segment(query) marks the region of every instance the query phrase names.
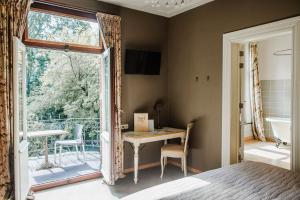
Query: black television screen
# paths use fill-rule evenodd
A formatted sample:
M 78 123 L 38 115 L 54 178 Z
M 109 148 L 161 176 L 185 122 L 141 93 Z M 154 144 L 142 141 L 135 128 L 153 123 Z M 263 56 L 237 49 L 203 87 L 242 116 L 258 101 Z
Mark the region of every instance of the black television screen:
M 161 53 L 159 52 L 142 51 L 138 50 L 131 50 L 127 49 L 126 51 L 125 60 L 125 74 L 136 74 L 155 75 L 159 75 L 160 73 Z

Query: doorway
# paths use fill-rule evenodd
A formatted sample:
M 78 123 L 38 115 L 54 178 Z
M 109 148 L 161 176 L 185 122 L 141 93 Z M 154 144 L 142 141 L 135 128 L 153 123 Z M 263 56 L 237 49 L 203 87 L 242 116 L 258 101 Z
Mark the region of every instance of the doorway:
M 231 164 L 239 162 L 244 159 L 243 156 L 244 151 L 243 149 L 244 137 L 241 125 L 246 125 L 248 121 L 241 121 L 243 120 L 241 109 L 243 106 L 240 101 L 240 85 L 243 84 L 239 82 L 241 76 L 240 71 L 233 67 L 233 44 L 248 44 L 252 41 L 260 41 L 269 38 L 286 34 L 290 34 L 292 38 L 292 47 L 291 94 L 291 152 L 291 170 L 296 171 L 300 171 L 300 154 L 298 150 L 300 142 L 299 127 L 298 123 L 294 123 L 299 119 L 300 114 L 298 97 L 300 96 L 299 88 L 300 76 L 299 70 L 300 66 L 300 61 L 298 52 L 300 48 L 299 44 L 300 38 L 299 32 L 300 30 L 300 18 L 298 17 L 288 19 L 263 25 L 225 34 L 223 36 L 223 81 L 222 114 L 222 166 L 227 166 Z M 237 68 L 241 67 L 237 64 Z
M 23 98 L 18 99 L 16 103 L 23 106 L 18 112 L 22 113 L 20 120 L 20 125 L 27 125 L 23 133 L 26 137 L 28 157 L 15 166 L 22 167 L 22 174 L 29 174 L 28 181 L 33 191 L 36 191 L 52 187 L 81 181 L 101 176 L 100 129 L 100 98 L 101 78 L 102 58 L 101 54 L 99 26 L 96 20 L 71 15 L 32 8 L 28 15 L 28 21 L 23 41 L 25 45 L 18 41 L 22 47 L 26 65 L 22 65 L 23 76 L 16 76 L 23 85 L 22 90 Z M 19 90 L 14 91 L 19 94 Z
M 267 37 L 241 44 L 244 52 L 242 57 L 243 63 L 240 68 L 240 96 L 240 116 L 241 120 L 240 124 L 241 144 L 241 160 L 250 161 L 262 162 L 287 169 L 291 169 L 291 164 L 290 160 L 292 147 L 291 140 L 291 113 L 292 97 L 291 93 L 292 61 L 292 34 L 283 32 L 281 35 Z

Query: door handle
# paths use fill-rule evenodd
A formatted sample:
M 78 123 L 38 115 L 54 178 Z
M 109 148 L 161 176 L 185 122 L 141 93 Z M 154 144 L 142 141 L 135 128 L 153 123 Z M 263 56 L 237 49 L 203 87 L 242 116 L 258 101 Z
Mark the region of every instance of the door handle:
M 28 144 L 29 144 L 27 140 L 24 140 L 20 142 L 19 147 L 19 153 L 22 153 L 28 151 Z

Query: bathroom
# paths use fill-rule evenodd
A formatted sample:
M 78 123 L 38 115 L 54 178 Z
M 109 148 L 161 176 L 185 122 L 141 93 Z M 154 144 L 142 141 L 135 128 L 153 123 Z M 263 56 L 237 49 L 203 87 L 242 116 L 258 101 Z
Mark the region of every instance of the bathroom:
M 290 126 L 291 128 L 291 111 L 292 93 L 291 89 L 292 65 L 292 35 L 289 33 L 283 33 L 278 35 L 251 42 L 245 46 L 245 55 L 250 55 L 245 57 L 246 66 L 244 72 L 245 75 L 244 80 L 243 104 L 244 104 L 242 117 L 244 122 L 241 128 L 243 131 L 243 144 L 244 150 L 243 159 L 247 160 L 263 162 L 283 168 L 290 169 L 291 135 Z

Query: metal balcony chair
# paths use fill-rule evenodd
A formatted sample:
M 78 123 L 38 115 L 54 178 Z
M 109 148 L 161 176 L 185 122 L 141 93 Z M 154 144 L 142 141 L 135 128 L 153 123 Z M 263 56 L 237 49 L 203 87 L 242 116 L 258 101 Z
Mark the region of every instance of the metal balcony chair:
M 167 159 L 168 157 L 175 158 L 181 158 L 181 168 L 184 173 L 185 177 L 187 174 L 187 163 L 188 147 L 188 143 L 190 132 L 194 124 L 195 123 L 189 123 L 187 126 L 187 128 L 185 140 L 183 144 L 165 144 L 161 149 L 161 178 L 163 178 L 164 169 L 167 163 Z
M 67 147 L 74 146 L 75 146 L 76 150 L 77 158 L 79 161 L 78 146 L 81 146 L 82 150 L 82 152 L 84 160 L 85 162 L 85 150 L 83 137 L 82 133 L 83 125 L 77 124 L 75 126 L 75 132 L 74 130 L 75 135 L 75 139 L 71 140 L 61 140 L 55 141 L 54 150 L 54 160 L 56 164 L 56 160 L 57 146 L 59 146 L 59 163 L 61 166 L 61 160 L 62 150 L 63 146 L 69 146 Z

